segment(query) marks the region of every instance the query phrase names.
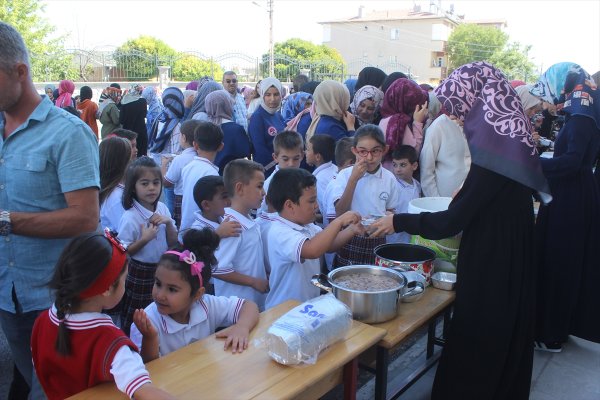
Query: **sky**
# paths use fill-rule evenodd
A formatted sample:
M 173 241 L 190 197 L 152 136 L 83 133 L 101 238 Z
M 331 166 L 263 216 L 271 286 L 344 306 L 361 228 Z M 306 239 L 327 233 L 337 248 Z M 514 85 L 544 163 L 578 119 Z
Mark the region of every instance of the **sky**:
M 266 0 L 101 0 L 44 0 L 45 8 L 44 17 L 57 28 L 57 34 L 67 34 L 66 48 L 99 49 L 108 50 L 142 34 L 158 37 L 178 51 L 197 51 L 209 56 L 217 56 L 231 52 L 241 52 L 255 57 L 269 50 L 269 23 Z M 600 69 L 600 0 L 509 0 L 499 1 L 477 0 L 441 0 L 441 7 L 447 10 L 453 3 L 456 14 L 464 14 L 466 19 L 503 19 L 507 21 L 506 31 L 511 40 L 533 46 L 529 54 L 537 69 L 543 71 L 556 62 L 565 61 L 577 62 L 592 74 Z M 365 7 L 365 11 L 412 8 L 416 2 L 424 11 L 428 11 L 430 1 L 416 0 L 391 0 L 387 1 L 369 0 L 274 0 L 273 33 L 275 43 L 296 37 L 318 44 L 322 44 L 323 30 L 318 21 L 344 19 L 356 16 L 361 5 Z

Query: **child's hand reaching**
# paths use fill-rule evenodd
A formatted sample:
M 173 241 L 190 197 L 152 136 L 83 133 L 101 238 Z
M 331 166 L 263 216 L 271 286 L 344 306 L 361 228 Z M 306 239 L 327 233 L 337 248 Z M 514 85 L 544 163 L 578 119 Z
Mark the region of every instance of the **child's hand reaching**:
M 360 214 L 354 211 L 348 211 L 343 214 L 337 218 L 340 222 L 342 226 L 346 226 L 359 223 L 361 222 L 361 218 Z
M 232 353 L 240 353 L 248 347 L 249 329 L 245 327 L 238 324 L 235 324 L 216 333 L 215 336 L 218 338 L 225 338 L 224 350 L 227 350 L 231 346 Z
M 158 336 L 158 332 L 149 318 L 143 309 L 136 309 L 133 316 L 133 321 L 139 331 L 143 337 L 148 338 L 154 338 Z
M 217 235 L 221 238 L 234 237 L 238 237 L 241 232 L 241 225 L 239 222 L 230 220 L 228 218 L 224 219 L 216 230 Z
M 172 222 L 171 218 L 167 216 L 155 213 L 150 217 L 149 222 L 150 223 L 155 225 L 158 226 L 162 224 L 166 225 Z
M 157 236 L 159 228 L 158 225 L 156 225 L 152 223 L 147 223 L 149 224 L 142 224 L 141 227 L 141 236 L 140 240 L 146 243 L 153 239 Z

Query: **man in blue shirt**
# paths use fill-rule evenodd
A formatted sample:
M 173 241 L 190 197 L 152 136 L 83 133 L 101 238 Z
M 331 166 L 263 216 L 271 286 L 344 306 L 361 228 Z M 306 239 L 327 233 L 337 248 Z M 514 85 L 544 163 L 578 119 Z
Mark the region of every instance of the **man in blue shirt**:
M 222 84 L 225 90 L 229 92 L 232 97 L 233 103 L 233 113 L 234 121 L 242 126 L 247 133 L 248 131 L 248 125 L 247 108 L 243 96 L 237 91 L 238 87 L 238 83 L 237 76 L 234 71 L 226 71 L 223 75 Z
M 35 376 L 31 360 L 30 341 L 32 327 L 37 315 L 51 306 L 52 300 L 50 290 L 44 286 L 50 279 L 59 256 L 69 239 L 84 232 L 95 231 L 99 218 L 98 192 L 99 184 L 99 167 L 97 143 L 92 132 L 84 122 L 53 105 L 49 99 L 40 97 L 32 83 L 28 53 L 22 38 L 16 30 L 8 24 L 0 22 L 0 323 L 8 341 L 15 364 L 31 388 L 30 398 L 45 398 Z

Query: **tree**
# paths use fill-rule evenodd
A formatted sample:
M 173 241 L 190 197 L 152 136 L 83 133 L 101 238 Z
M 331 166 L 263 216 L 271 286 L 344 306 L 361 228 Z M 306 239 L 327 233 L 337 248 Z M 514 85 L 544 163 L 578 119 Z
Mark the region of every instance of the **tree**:
M 163 64 L 170 65 L 172 58 L 176 56 L 177 52 L 162 40 L 149 36 L 143 35 L 135 39 L 128 40 L 115 51 L 114 56 L 116 63 L 117 69 L 124 73 L 124 77 L 131 80 L 149 79 L 157 75 L 159 65 Z
M 51 37 L 56 28 L 49 24 L 41 15 L 44 11 L 44 6 L 37 0 L 0 0 L 0 20 L 11 25 L 21 34 L 30 53 L 31 72 L 33 80 L 40 81 L 52 81 L 77 77 L 78 73 L 72 62 L 72 57 L 64 49 L 65 37 Z
M 508 36 L 499 29 L 492 27 L 473 24 L 461 24 L 454 29 L 448 39 L 447 49 L 449 60 L 449 72 L 465 64 L 476 61 L 488 61 L 494 53 L 503 49 L 508 40 Z
M 216 80 L 220 80 L 224 72 L 222 67 L 218 64 L 211 60 L 206 60 L 190 54 L 182 54 L 173 62 L 172 73 L 172 77 L 177 80 L 182 81 L 188 81 L 195 80 L 206 75 L 212 77 Z
M 491 63 L 502 70 L 509 80 L 521 80 L 527 82 L 531 82 L 536 81 L 538 77 L 535 71 L 535 66 L 530 60 L 528 56 L 528 52 L 532 46 L 525 46 L 522 49 L 520 44 L 516 42 L 513 43 L 508 44 L 506 48 L 499 52 L 494 53 L 489 60 Z
M 274 55 L 275 61 L 274 65 L 276 77 L 281 80 L 289 80 L 305 69 L 310 70 L 311 79 L 318 80 L 336 78 L 341 77 L 345 68 L 345 61 L 338 51 L 325 45 L 316 45 L 308 41 L 296 38 L 292 38 L 284 42 L 274 44 Z M 261 68 L 263 76 L 268 75 L 269 54 L 263 54 Z
M 532 46 L 522 46 L 517 42 L 508 43 L 509 36 L 497 28 L 471 24 L 462 24 L 455 28 L 449 38 L 447 46 L 449 59 L 449 72 L 462 65 L 476 61 L 487 61 L 494 65 L 504 72 L 509 80 L 518 79 L 526 81 L 534 78 L 535 65 L 529 60 L 528 52 Z

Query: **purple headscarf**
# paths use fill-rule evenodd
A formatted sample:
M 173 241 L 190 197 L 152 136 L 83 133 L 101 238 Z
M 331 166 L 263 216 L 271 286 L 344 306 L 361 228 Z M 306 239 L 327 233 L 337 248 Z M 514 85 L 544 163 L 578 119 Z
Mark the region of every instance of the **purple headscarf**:
M 435 89 L 435 93 L 446 111 L 464 122 L 463 130 L 468 142 L 473 163 L 511 179 L 538 191 L 545 203 L 551 200 L 549 187 L 543 174 L 536 148 L 531 136 L 531 124 L 525 114 L 519 97 L 502 72 L 486 62 L 476 62 L 464 65 L 457 69 Z

